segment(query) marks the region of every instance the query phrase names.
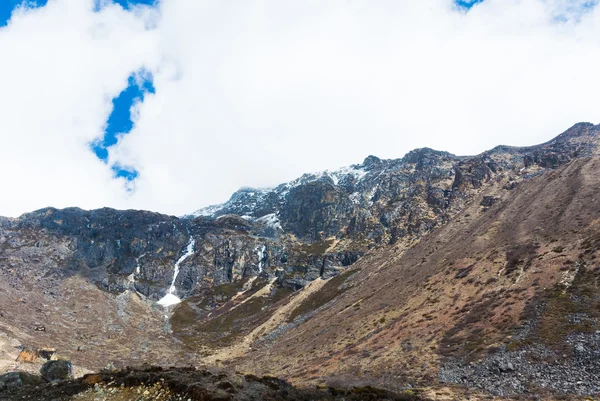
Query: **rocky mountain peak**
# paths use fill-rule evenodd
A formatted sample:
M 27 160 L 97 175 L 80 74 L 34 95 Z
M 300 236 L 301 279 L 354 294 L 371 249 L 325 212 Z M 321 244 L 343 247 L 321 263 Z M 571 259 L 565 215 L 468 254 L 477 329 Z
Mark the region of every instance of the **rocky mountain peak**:
M 368 170 L 375 168 L 373 167 L 378 167 L 382 164 L 382 160 L 376 156 L 370 155 L 363 160 L 362 167 Z
M 444 158 L 449 159 L 454 159 L 458 160 L 458 157 L 448 152 L 443 151 L 439 151 L 429 148 L 425 147 L 425 148 L 414 149 L 406 154 L 401 160 L 406 163 L 419 164 L 430 164 L 436 161 Z

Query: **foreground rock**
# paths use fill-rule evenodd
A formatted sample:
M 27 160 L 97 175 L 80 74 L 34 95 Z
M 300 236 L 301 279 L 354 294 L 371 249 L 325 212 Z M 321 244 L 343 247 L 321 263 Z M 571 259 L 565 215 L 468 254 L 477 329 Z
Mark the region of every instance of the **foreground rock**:
M 22 386 L 36 386 L 40 385 L 44 383 L 44 381 L 41 377 L 24 372 L 11 372 L 0 376 L 0 392 L 7 390 L 10 390 L 18 388 Z
M 189 368 L 174 368 L 164 369 L 157 367 L 147 367 L 139 369 L 128 368 L 124 370 L 87 375 L 80 379 L 67 381 L 56 384 L 48 384 L 40 385 L 36 383 L 11 389 L 0 393 L 0 400 L 26 399 L 31 401 L 54 400 L 78 400 L 82 401 L 102 399 L 107 401 L 128 400 L 151 400 L 156 401 L 179 400 L 225 401 L 248 400 L 289 400 L 293 401 L 308 400 L 373 400 L 408 401 L 426 400 L 417 391 L 395 394 L 388 391 L 371 387 L 357 387 L 346 389 L 325 388 L 319 389 L 297 389 L 285 381 L 272 377 L 260 377 L 252 375 L 234 374 Z
M 68 380 L 73 378 L 73 368 L 71 362 L 63 360 L 52 360 L 45 363 L 40 370 L 41 376 L 49 382 L 56 382 L 61 381 Z

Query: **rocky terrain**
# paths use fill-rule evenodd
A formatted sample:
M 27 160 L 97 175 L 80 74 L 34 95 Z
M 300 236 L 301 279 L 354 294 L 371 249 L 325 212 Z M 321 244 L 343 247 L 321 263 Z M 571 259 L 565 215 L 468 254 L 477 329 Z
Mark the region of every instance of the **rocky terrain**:
M 131 368 L 90 374 L 76 380 L 65 381 L 55 384 L 26 383 L 22 386 L 0 393 L 0 399 L 13 400 L 21 399 L 33 401 L 64 400 L 94 401 L 98 400 L 115 401 L 128 401 L 132 400 L 147 401 L 238 401 L 262 400 L 319 401 L 339 400 L 350 401 L 375 400 L 390 401 L 412 401 L 427 400 L 422 391 L 417 390 L 394 393 L 385 390 L 367 386 L 354 388 L 350 390 L 327 387 L 312 389 L 298 389 L 278 378 L 267 376 L 260 377 L 250 374 L 215 372 L 203 369 L 187 368 L 173 368 L 143 367 L 135 369 Z
M 331 172 L 309 174 L 271 189 L 240 189 L 226 202 L 180 218 L 142 211 L 43 209 L 14 219 L 0 218 L 0 330 L 10 342 L 35 348 L 55 347 L 77 367 L 98 370 L 110 362 L 118 364 L 208 365 L 235 366 L 245 371 L 284 377 L 297 385 L 352 383 L 355 387 L 372 384 L 398 392 L 417 386 L 460 385 L 503 396 L 518 394 L 600 394 L 597 360 L 600 330 L 595 252 L 598 245 L 598 188 L 600 126 L 581 122 L 546 144 L 523 148 L 500 146 L 477 156 L 465 157 L 428 149 L 417 149 L 397 160 L 382 160 L 370 155 L 362 163 Z

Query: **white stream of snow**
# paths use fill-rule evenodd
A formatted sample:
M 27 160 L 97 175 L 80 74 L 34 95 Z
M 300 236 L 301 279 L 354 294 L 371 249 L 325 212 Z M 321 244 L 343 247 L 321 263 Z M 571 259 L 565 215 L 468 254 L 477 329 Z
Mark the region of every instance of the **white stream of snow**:
M 259 273 L 262 273 L 263 269 L 263 262 L 266 250 L 266 246 L 264 245 L 263 244 L 262 248 L 256 248 L 258 258 L 259 262 L 258 266 L 259 270 Z
M 190 241 L 187 246 L 185 255 L 184 253 L 175 264 L 174 273 L 173 279 L 171 285 L 168 290 L 166 295 L 157 302 L 159 304 L 165 307 L 171 306 L 177 304 L 181 302 L 180 298 L 179 298 L 174 294 L 176 290 L 175 284 L 180 268 L 180 264 L 186 259 L 194 253 L 195 240 L 190 236 Z

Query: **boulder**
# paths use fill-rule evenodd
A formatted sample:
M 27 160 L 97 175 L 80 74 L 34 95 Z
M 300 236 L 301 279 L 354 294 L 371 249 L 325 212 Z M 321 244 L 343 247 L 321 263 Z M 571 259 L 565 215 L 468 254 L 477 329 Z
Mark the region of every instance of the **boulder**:
M 500 361 L 498 365 L 499 370 L 503 373 L 507 373 L 515 371 L 515 368 L 513 364 L 509 361 Z
M 37 355 L 42 358 L 48 361 L 53 360 L 57 360 L 57 350 L 54 348 L 42 348 L 37 351 Z
M 38 357 L 37 352 L 31 349 L 27 348 L 22 348 L 16 360 L 16 361 L 21 362 L 30 363 L 34 363 Z
M 38 385 L 44 382 L 42 378 L 25 372 L 11 372 L 0 376 L 0 392 L 5 390 L 9 390 L 13 388 L 20 387 L 24 385 Z
M 490 196 L 484 196 L 480 203 L 480 205 L 486 207 L 490 207 L 497 203 L 499 200 L 499 198 L 498 197 Z
M 61 381 L 68 380 L 73 378 L 73 370 L 71 362 L 64 360 L 57 360 L 53 361 L 49 361 L 44 364 L 40 370 L 40 372 L 43 378 L 50 382 L 56 382 Z

